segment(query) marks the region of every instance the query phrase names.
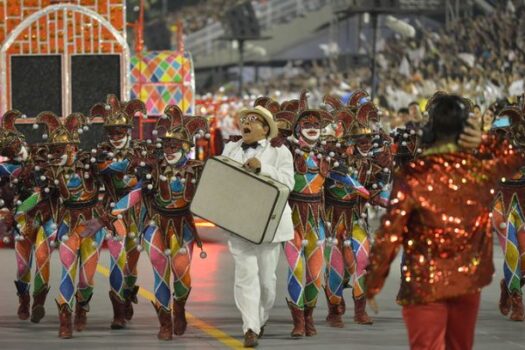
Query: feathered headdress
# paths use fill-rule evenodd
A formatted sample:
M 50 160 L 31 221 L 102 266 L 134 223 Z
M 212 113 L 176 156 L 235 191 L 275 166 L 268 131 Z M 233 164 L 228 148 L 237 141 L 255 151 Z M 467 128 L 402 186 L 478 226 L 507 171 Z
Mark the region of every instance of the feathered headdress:
M 124 127 L 131 128 L 133 125 L 133 119 L 136 113 L 139 112 L 146 114 L 146 109 L 144 104 L 141 100 L 136 99 L 121 103 L 115 95 L 109 94 L 107 97 L 106 103 L 98 103 L 91 107 L 90 112 L 90 117 L 103 117 L 105 127 Z
M 189 144 L 193 145 L 193 141 L 194 137 L 198 137 L 208 135 L 208 124 L 206 118 L 199 116 L 192 116 L 184 115 L 180 108 L 175 105 L 168 105 L 165 109 L 162 117 L 157 121 L 154 134 L 165 139 L 174 139 L 189 143 Z

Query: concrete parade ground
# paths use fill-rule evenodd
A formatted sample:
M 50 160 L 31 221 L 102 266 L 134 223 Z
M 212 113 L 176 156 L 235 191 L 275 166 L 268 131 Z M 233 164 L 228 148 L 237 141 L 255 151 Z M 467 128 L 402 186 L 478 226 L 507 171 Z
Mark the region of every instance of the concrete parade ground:
M 199 231 L 206 242 L 204 247 L 209 256 L 205 259 L 199 259 L 199 251 L 195 249 L 192 270 L 192 292 L 187 305 L 189 325 L 186 335 L 179 337 L 175 336 L 172 342 L 157 341 L 158 321 L 150 301 L 153 297 L 153 273 L 147 256 L 143 251 L 139 263 L 139 284 L 141 288 L 138 305 L 135 305 L 135 315 L 126 330 L 111 330 L 109 326 L 112 316 L 112 309 L 108 294 L 109 289 L 108 274 L 109 255 L 107 250 L 102 251 L 96 276 L 95 294 L 91 302 L 87 329 L 81 333 L 74 332 L 74 339 L 62 340 L 58 338 L 58 314 L 54 299 L 57 293 L 60 276 L 60 266 L 57 252 L 53 253 L 51 267 L 51 288 L 46 305 L 46 317 L 38 324 L 19 320 L 16 314 L 18 302 L 13 282 L 15 275 L 15 255 L 13 250 L 0 248 L 0 296 L 0 349 L 173 349 L 225 349 L 242 347 L 241 317 L 235 306 L 233 295 L 233 262 L 226 245 L 226 234 L 215 227 L 200 227 Z M 324 294 L 320 295 L 318 306 L 314 314 L 318 336 L 291 340 L 289 335 L 292 326 L 290 313 L 286 305 L 286 268 L 283 256 L 279 264 L 277 300 L 264 336 L 259 343 L 259 349 L 343 349 L 362 350 L 385 349 L 408 349 L 407 339 L 400 308 L 394 301 L 399 281 L 399 259 L 394 262 L 384 290 L 377 299 L 380 308 L 378 316 L 369 311 L 376 321 L 371 327 L 353 324 L 353 306 L 351 300 L 351 290 L 346 290 L 347 310 L 345 317 L 346 326 L 342 329 L 329 328 L 325 321 L 327 310 Z M 525 349 L 525 323 L 509 321 L 500 315 L 497 306 L 499 291 L 498 282 L 501 278 L 502 254 L 499 246 L 495 246 L 496 275 L 491 285 L 484 289 L 476 333 L 475 349 L 500 350 Z

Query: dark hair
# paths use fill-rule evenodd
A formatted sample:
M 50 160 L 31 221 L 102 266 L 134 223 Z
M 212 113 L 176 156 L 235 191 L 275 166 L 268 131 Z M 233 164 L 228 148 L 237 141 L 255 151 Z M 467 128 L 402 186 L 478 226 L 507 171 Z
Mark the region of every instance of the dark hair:
M 424 138 L 424 143 L 432 143 L 440 139 L 449 138 L 458 138 L 465 126 L 470 115 L 471 105 L 469 101 L 457 95 L 440 94 L 433 97 L 429 103 L 428 111 L 429 117 L 429 123 L 425 126 L 424 131 L 426 134 Z
M 397 113 L 409 114 L 409 112 L 408 108 L 400 108 Z
M 415 101 L 411 101 L 413 102 L 410 102 L 408 106 L 410 107 L 414 105 L 419 106 L 419 103 Z

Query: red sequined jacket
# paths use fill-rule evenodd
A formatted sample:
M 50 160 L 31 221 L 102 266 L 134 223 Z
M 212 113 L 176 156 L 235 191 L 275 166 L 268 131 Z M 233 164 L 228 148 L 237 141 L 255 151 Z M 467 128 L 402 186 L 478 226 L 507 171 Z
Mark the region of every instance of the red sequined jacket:
M 390 206 L 377 233 L 371 252 L 366 282 L 367 296 L 371 298 L 380 291 L 389 272 L 390 265 L 402 245 L 405 253 L 405 260 L 402 267 L 402 279 L 398 302 L 403 305 L 428 303 L 473 293 L 490 283 L 494 272 L 492 257 L 493 238 L 490 228 L 490 211 L 496 186 L 501 177 L 513 174 L 524 162 L 523 154 L 506 146 L 490 159 L 483 159 L 468 153 L 457 152 L 428 154 L 409 164 L 395 174 Z

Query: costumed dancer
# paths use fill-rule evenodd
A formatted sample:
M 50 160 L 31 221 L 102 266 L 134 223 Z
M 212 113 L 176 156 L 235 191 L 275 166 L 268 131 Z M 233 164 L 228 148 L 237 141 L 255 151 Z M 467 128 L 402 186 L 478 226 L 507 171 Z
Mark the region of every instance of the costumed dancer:
M 107 211 L 111 210 L 120 199 L 126 195 L 137 185 L 138 181 L 135 172 L 140 156 L 141 148 L 130 138 L 135 114 L 139 112 L 145 115 L 146 111 L 144 103 L 139 100 L 132 100 L 121 104 L 115 95 L 108 95 L 106 102 L 94 105 L 89 113 L 91 117 L 102 117 L 108 140 L 98 145 L 95 156 L 97 163 L 98 176 L 105 189 L 105 206 Z M 138 247 L 140 233 L 142 229 L 143 217 L 141 217 L 141 204 L 140 202 L 122 214 L 117 220 L 113 219 L 114 234 L 107 242 L 110 258 L 110 290 L 109 294 L 114 313 L 111 328 L 116 329 L 124 328 L 127 320 L 131 320 L 133 316 L 133 308 L 132 303 L 137 303 L 137 294 L 139 288 L 136 284 L 137 276 L 137 265 L 140 253 Z
M 139 178 L 141 182 L 143 201 L 146 206 L 148 222 L 143 234 L 143 241 L 155 274 L 155 301 L 153 305 L 157 313 L 160 324 L 158 338 L 162 340 L 172 340 L 172 334 L 183 335 L 187 327 L 185 312 L 185 306 L 191 290 L 191 281 L 190 270 L 194 244 L 197 244 L 202 250 L 202 243 L 198 236 L 193 217 L 189 209 L 204 163 L 189 158 L 194 138 L 209 137 L 207 119 L 197 116 L 186 116 L 175 104 L 166 107 L 163 115 L 157 123 L 153 133 L 160 138 L 153 148 L 149 148 L 143 160 L 139 165 Z M 117 216 L 125 205 L 139 194 L 139 187 L 128 195 L 130 201 L 121 200 L 112 211 Z M 173 304 L 170 285 L 171 272 L 173 272 Z M 205 259 L 206 255 L 203 250 L 200 256 Z
M 411 349 L 471 349 L 473 345 L 475 325 L 480 301 L 480 289 L 490 283 L 494 272 L 492 257 L 493 244 L 489 206 L 493 199 L 493 190 L 500 177 L 510 175 L 523 165 L 523 154 L 510 147 L 495 145 L 493 159 L 481 159 L 467 150 L 481 143 L 481 129 L 469 117 L 470 102 L 458 96 L 438 92 L 428 104 L 430 121 L 429 140 L 433 140 L 420 158 L 395 173 L 390 205 L 382 221 L 371 250 L 369 270 L 366 279 L 366 293 L 368 298 L 372 298 L 382 289 L 390 266 L 402 244 L 405 255 L 405 259 L 402 269 L 402 282 L 398 300 L 403 306 L 403 317 L 406 324 Z
M 56 221 L 59 227 L 56 240 L 60 242 L 59 252 L 62 269 L 62 274 L 57 301 L 60 322 L 59 337 L 64 338 L 72 338 L 72 311 L 75 303 L 74 327 L 76 331 L 83 331 L 86 326 L 89 303 L 93 295 L 94 281 L 99 255 L 99 249 L 104 239 L 105 232 L 102 228 L 91 235 L 85 235 L 88 220 L 107 217 L 102 204 L 99 200 L 98 185 L 93 174 L 93 164 L 96 160 L 88 153 L 78 151 L 78 146 L 80 142 L 79 134 L 88 129 L 86 119 L 81 113 L 74 113 L 65 118 L 63 123 L 53 112 L 42 112 L 37 117 L 37 123 L 47 126 L 47 135 L 48 165 L 40 180 L 48 182 L 48 188 L 58 189 L 62 203 Z M 79 274 L 77 289 L 75 290 L 77 270 Z
M 327 319 L 329 326 L 343 328 L 344 324 L 342 319 L 346 306 L 343 296 L 343 291 L 352 282 L 354 306 L 354 322 L 361 324 L 372 324 L 372 320 L 366 312 L 366 301 L 364 293 L 364 281 L 370 247 L 367 220 L 368 199 L 376 202 L 376 198 L 381 198 L 382 188 L 388 184 L 388 179 L 382 179 L 385 183 L 377 181 L 384 173 L 389 174 L 390 169 L 381 167 L 372 160 L 374 148 L 381 149 L 378 144 L 372 144 L 373 135 L 369 123 L 377 118 L 378 112 L 374 104 L 367 99 L 365 93 L 357 91 L 346 106 L 336 97 L 326 95 L 324 102 L 332 107 L 335 120 L 342 129 L 342 134 L 339 139 L 331 142 L 323 142 L 324 146 L 337 161 L 338 166 L 331 171 L 342 176 L 355 176 L 360 183 L 368 187 L 369 196 L 365 196 L 353 186 L 347 186 L 328 177 L 325 184 L 325 197 L 327 218 L 331 225 L 333 236 L 329 238 L 325 251 L 326 267 L 326 284 L 324 288 L 329 308 Z
M 276 273 L 282 243 L 290 240 L 293 236 L 293 226 L 290 206 L 287 204 L 282 215 L 274 239 L 271 243 L 254 244 L 243 239 L 231 236 L 228 243 L 230 251 L 234 259 L 235 269 L 234 296 L 237 307 L 241 313 L 243 322 L 244 342 L 244 347 L 255 347 L 258 343 L 258 339 L 263 335 L 265 326 L 269 318 L 269 313 L 275 303 L 277 278 Z M 292 190 L 294 183 L 293 156 L 285 146 L 273 147 L 270 140 L 277 136 L 278 132 L 271 113 L 259 104 L 256 108 L 240 110 L 240 119 L 242 140 L 226 144 L 223 155 L 243 164 L 245 168 L 256 173 L 267 176 L 285 185 Z
M 525 283 L 525 215 L 522 209 L 525 203 L 525 168 L 521 167 L 512 177 L 502 179 L 499 184 L 492 213 L 493 227 L 504 254 L 503 273 L 504 277 L 500 282 L 500 293 L 499 308 L 502 314 L 509 317 L 512 321 L 523 321 L 525 317 L 522 296 L 522 288 Z M 525 145 L 525 129 L 522 122 L 525 118 L 525 106 L 522 101 L 522 105 L 507 107 L 500 111 L 498 118 L 507 117 L 511 120 L 510 136 L 512 141 L 516 146 L 521 147 Z M 498 129 L 493 132 L 498 132 L 502 129 Z
M 8 216 L 7 220 L 2 220 L 2 230 L 7 234 L 15 233 L 15 251 L 17 263 L 17 279 L 15 283 L 19 300 L 18 317 L 23 320 L 28 319 L 31 315 L 31 321 L 37 323 L 45 316 L 44 304 L 49 290 L 50 264 L 50 256 L 55 246 L 56 225 L 51 214 L 52 209 L 57 209 L 58 203 L 57 193 L 52 194 L 43 192 L 43 188 L 38 188 L 41 167 L 47 160 L 44 147 L 37 145 L 28 147 L 22 134 L 16 130 L 15 123 L 17 118 L 26 117 L 17 110 L 7 111 L 2 120 L 0 134 L 0 144 L 1 152 L 8 160 L 0 165 L 2 207 L 1 213 Z M 33 291 L 33 303 L 30 313 L 29 306 L 30 300 L 29 296 L 32 264 L 34 258 L 36 262 Z M 5 236 L 3 241 L 10 242 L 9 236 Z
M 291 333 L 291 337 L 312 336 L 317 334 L 313 319 L 313 313 L 321 286 L 323 266 L 323 254 L 327 232 L 326 220 L 323 202 L 323 188 L 326 178 L 330 177 L 336 181 L 354 188 L 365 196 L 369 195 L 367 190 L 350 176 L 331 171 L 332 166 L 336 167 L 340 165 L 329 155 L 324 155 L 319 147 L 321 131 L 332 119 L 331 115 L 323 110 L 308 109 L 306 91 L 300 95 L 298 113 L 293 124 L 290 145 L 294 158 L 294 170 L 295 186 L 289 198 L 294 226 L 294 238 L 284 243 L 284 249 L 289 267 L 288 290 L 290 298 L 288 305 L 291 311 L 294 326 Z
M 48 160 L 37 152 L 38 147 L 30 149 L 25 142 L 25 138 L 15 127 L 16 118 L 25 117 L 20 111 L 13 110 L 5 113 L 2 119 L 0 133 L 0 142 L 1 156 L 8 158 L 0 166 L 1 217 L 0 222 L 4 242 L 9 243 L 14 234 L 17 266 L 17 279 L 15 283 L 19 300 L 18 317 L 23 320 L 29 319 L 30 313 L 29 305 L 30 301 L 29 295 L 33 254 L 35 254 L 36 265 L 33 294 L 33 305 L 31 309 L 31 321 L 37 323 L 43 318 L 45 313 L 44 304 L 49 288 L 49 256 L 53 248 L 53 242 L 56 226 L 50 218 L 49 211 L 46 201 L 42 200 L 40 194 L 32 194 L 35 184 L 33 170 L 38 158 L 42 161 Z

